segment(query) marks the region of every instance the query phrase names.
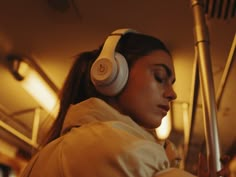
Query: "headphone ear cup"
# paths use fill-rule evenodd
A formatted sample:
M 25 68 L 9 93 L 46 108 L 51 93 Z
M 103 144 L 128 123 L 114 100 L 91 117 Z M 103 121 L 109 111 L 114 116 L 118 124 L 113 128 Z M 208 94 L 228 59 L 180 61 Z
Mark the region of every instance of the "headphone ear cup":
M 114 96 L 118 94 L 124 88 L 126 84 L 128 79 L 128 75 L 129 71 L 127 62 L 123 55 L 122 55 L 119 53 L 115 52 L 115 64 L 118 66 L 113 68 L 117 68 L 114 79 L 109 82 L 107 82 L 104 84 L 98 84 L 94 83 L 95 86 L 98 91 L 103 94 L 109 96 Z

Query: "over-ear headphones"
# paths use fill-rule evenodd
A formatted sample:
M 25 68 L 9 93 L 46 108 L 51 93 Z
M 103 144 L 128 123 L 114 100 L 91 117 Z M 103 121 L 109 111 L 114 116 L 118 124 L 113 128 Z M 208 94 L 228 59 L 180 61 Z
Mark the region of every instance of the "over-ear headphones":
M 116 51 L 116 48 L 119 41 L 122 36 L 123 35 L 127 33 L 131 32 L 135 33 L 135 31 L 131 29 L 118 29 L 111 33 L 106 40 L 100 53 L 100 54 L 94 62 L 91 68 L 90 73 L 90 77 L 92 82 L 97 90 L 98 91 L 104 95 L 111 96 L 117 95 L 124 87 L 125 86 L 128 79 L 128 75 L 129 71 L 127 62 L 124 56 Z

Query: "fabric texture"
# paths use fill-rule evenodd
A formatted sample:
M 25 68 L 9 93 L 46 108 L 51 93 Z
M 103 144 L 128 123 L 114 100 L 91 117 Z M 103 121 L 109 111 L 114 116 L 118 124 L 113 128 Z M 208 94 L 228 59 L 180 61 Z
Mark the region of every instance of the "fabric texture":
M 173 176 L 173 171 L 167 170 L 169 167 L 169 163 L 163 147 L 150 132 L 144 129 L 137 124 L 129 117 L 121 114 L 103 101 L 97 98 L 90 98 L 90 99 L 70 107 L 64 122 L 60 137 L 47 145 L 38 153 L 34 156 L 23 172 L 22 177 L 51 177 L 55 176 L 60 177 L 75 177 L 79 176 L 84 177 L 147 177 L 158 176 L 159 172 L 165 172 L 165 176 Z M 176 171 L 175 176 L 180 172 Z M 181 171 L 180 175 L 184 173 Z

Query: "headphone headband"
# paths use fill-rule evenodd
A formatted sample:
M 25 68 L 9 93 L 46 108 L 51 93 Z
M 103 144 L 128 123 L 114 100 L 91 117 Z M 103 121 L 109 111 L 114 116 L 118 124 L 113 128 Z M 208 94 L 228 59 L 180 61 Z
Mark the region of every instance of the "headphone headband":
M 135 32 L 134 30 L 126 28 L 122 29 L 119 29 L 112 32 L 107 38 L 104 44 L 101 52 L 100 53 L 100 54 L 96 60 L 100 60 L 98 59 L 103 58 L 113 59 L 114 57 L 117 45 L 122 36 L 130 32 Z

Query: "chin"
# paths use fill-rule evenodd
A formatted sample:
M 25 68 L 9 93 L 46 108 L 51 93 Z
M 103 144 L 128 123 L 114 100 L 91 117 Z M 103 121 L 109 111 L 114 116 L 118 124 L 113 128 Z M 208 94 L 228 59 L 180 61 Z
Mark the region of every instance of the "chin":
M 146 117 L 142 119 L 138 119 L 141 120 L 137 122 L 139 125 L 147 129 L 153 129 L 157 128 L 161 125 L 162 119 L 163 118 L 159 115 L 160 116 L 154 115 L 153 117 L 153 115 L 148 117 L 146 115 Z
M 154 129 L 158 128 L 161 124 L 161 122 L 152 122 L 154 123 L 149 123 L 144 126 L 145 128 L 150 129 Z

